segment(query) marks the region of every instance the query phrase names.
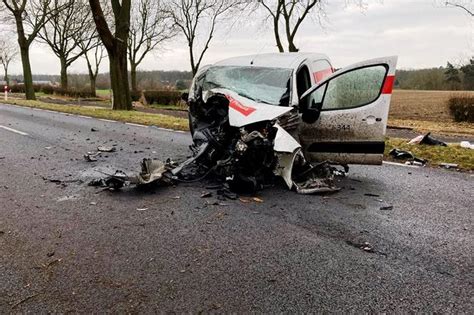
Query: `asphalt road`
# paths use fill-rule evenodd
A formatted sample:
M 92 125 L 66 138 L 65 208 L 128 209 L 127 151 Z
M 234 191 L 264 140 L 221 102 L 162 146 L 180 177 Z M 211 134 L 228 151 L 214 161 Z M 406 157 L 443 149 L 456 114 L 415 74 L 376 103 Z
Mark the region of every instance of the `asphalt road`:
M 190 141 L 187 134 L 4 105 L 0 107 L 0 313 L 19 312 L 47 313 L 154 312 L 266 312 L 408 312 L 473 313 L 473 175 L 426 168 L 410 168 L 388 165 L 377 167 L 352 166 L 349 176 L 339 182 L 342 192 L 326 196 L 300 196 L 280 185 L 266 189 L 258 195 L 264 202 L 225 201 L 225 205 L 211 205 L 216 199 L 199 198 L 206 187 L 200 183 L 164 187 L 151 191 L 128 189 L 115 193 L 86 186 L 88 180 L 116 170 L 137 171 L 142 157 L 186 158 Z M 107 154 L 94 163 L 87 163 L 81 156 L 101 144 L 116 145 L 118 152 Z M 386 205 L 394 206 L 392 210 L 379 210 Z

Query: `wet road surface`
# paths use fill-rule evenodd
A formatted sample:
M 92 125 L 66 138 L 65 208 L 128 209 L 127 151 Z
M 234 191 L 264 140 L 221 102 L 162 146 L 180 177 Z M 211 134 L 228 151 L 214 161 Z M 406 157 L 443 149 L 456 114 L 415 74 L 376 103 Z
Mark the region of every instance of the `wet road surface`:
M 190 141 L 187 134 L 43 111 L 0 105 L 0 313 L 19 312 L 56 312 L 232 312 L 441 312 L 446 313 L 473 312 L 473 248 L 472 175 L 434 169 L 410 168 L 388 165 L 377 167 L 353 166 L 348 177 L 340 181 L 341 193 L 324 196 L 300 196 L 280 185 L 263 190 L 258 196 L 263 202 L 226 201 L 214 206 L 215 198 L 199 198 L 206 189 L 202 183 L 185 184 L 148 191 L 129 189 L 114 193 L 86 186 L 88 180 L 119 169 L 135 173 L 143 157 L 168 158 L 186 158 Z M 103 144 L 117 146 L 117 152 L 105 154 L 96 163 L 87 163 L 81 155 Z M 380 210 L 391 205 L 393 210 Z

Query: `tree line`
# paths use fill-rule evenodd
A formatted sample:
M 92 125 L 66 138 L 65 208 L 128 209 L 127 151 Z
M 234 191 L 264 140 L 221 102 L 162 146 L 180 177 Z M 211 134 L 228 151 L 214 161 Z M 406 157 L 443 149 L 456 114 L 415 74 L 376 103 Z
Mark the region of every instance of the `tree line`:
M 30 47 L 36 41 L 47 44 L 59 60 L 61 68 L 60 77 L 61 87 L 66 91 L 69 84 L 68 68 L 80 58 L 84 58 L 87 64 L 91 93 L 95 94 L 99 68 L 105 57 L 108 56 L 110 82 L 113 93 L 113 109 L 131 109 L 131 99 L 130 92 L 138 89 L 137 69 L 148 53 L 166 45 L 168 41 L 178 36 L 185 40 L 187 44 L 191 71 L 194 75 L 198 71 L 204 56 L 208 51 L 217 30 L 221 25 L 258 11 L 263 12 L 265 19 L 269 21 L 274 33 L 275 46 L 279 52 L 295 52 L 299 50 L 295 42 L 296 35 L 304 21 L 311 17 L 317 19 L 325 15 L 325 7 L 329 2 L 322 0 L 133 0 L 0 0 L 2 19 L 10 22 L 16 30 L 19 50 L 27 99 L 35 99 L 30 57 Z M 0 57 L 8 81 L 8 67 L 12 59 L 10 50 L 9 55 Z M 449 2 L 450 6 L 460 7 L 469 12 L 462 3 Z M 366 3 L 362 0 L 350 0 L 363 8 Z
M 433 68 L 429 69 L 405 70 L 397 70 L 396 76 L 395 87 L 402 89 L 425 90 L 474 90 L 474 59 L 470 59 L 467 63 L 456 66 L 449 62 L 448 62 L 446 67 Z

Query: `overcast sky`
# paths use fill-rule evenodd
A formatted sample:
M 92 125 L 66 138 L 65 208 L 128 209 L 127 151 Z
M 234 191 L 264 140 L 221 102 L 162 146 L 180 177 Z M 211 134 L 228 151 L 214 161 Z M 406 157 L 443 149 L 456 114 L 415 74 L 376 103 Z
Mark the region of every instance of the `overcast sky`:
M 346 6 L 344 0 L 331 0 L 327 12 L 327 17 L 322 26 L 309 18 L 298 33 L 297 45 L 303 52 L 320 52 L 329 55 L 335 67 L 342 67 L 361 60 L 388 55 L 399 55 L 399 69 L 434 67 L 445 65 L 447 61 L 455 62 L 464 61 L 474 54 L 474 20 L 459 9 L 447 8 L 443 5 L 444 1 L 428 0 L 367 0 L 369 6 L 363 10 L 354 6 Z M 229 31 L 229 26 L 224 27 L 211 42 L 211 46 L 202 64 L 212 63 L 228 57 L 277 51 L 271 29 L 265 25 L 257 15 L 243 20 Z M 181 38 L 177 38 L 168 44 L 166 50 L 149 55 L 139 67 L 143 70 L 190 70 L 186 42 Z M 59 74 L 59 64 L 57 59 L 47 47 L 36 44 L 31 49 L 32 68 L 34 73 Z M 81 61 L 70 66 L 70 73 L 86 73 L 85 64 Z M 21 74 L 21 62 L 15 62 L 11 68 L 11 73 Z M 108 64 L 104 62 L 102 71 L 107 71 Z

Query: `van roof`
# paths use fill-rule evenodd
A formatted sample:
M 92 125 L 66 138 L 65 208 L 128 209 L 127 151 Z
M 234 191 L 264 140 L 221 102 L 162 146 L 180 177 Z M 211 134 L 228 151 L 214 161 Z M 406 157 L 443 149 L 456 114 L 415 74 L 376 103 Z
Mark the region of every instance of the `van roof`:
M 329 58 L 325 54 L 315 53 L 304 53 L 299 52 L 295 53 L 273 53 L 259 54 L 235 57 L 226 59 L 218 62 L 213 65 L 228 66 L 249 66 L 264 67 L 287 68 L 293 69 L 299 67 L 300 64 L 307 59 L 316 60 L 324 59 L 329 61 Z

